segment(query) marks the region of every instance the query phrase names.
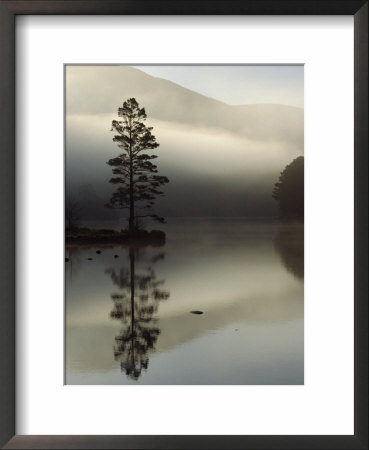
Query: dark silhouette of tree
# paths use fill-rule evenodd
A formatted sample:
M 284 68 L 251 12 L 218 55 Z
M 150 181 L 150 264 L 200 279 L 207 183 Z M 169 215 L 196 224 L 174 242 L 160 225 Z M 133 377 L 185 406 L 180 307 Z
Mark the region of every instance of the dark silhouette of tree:
M 73 276 L 78 273 L 81 264 L 80 249 L 76 247 L 66 247 L 66 251 L 65 249 L 67 261 L 66 262 L 66 274 L 69 273 L 69 284 L 71 285 L 73 280 Z M 67 281 L 67 278 L 64 280 Z M 67 273 L 67 269 L 68 267 L 68 271 Z
M 279 229 L 279 231 L 274 241 L 275 247 L 280 256 L 282 262 L 286 269 L 296 277 L 300 279 L 304 279 L 304 227 L 302 223 L 295 222 L 288 224 L 282 223 Z
M 167 177 L 158 175 L 157 166 L 151 162 L 157 155 L 143 153 L 148 150 L 153 150 L 159 146 L 155 137 L 151 132 L 152 128 L 145 125 L 147 116 L 144 108 L 140 108 L 135 98 L 130 98 L 124 102 L 122 107 L 118 107 L 118 115 L 122 120 L 112 120 L 112 129 L 115 133 L 113 140 L 123 152 L 106 163 L 113 167 L 112 171 L 115 176 L 109 182 L 119 186 L 112 195 L 107 207 L 129 210 L 129 232 L 134 233 L 137 218 L 150 217 L 160 222 L 164 222 L 163 218 L 155 214 L 137 214 L 136 210 L 149 210 L 153 207 L 156 196 L 164 194 L 159 188 L 170 181 Z
M 280 175 L 277 183 L 275 183 L 273 194 L 273 198 L 277 200 L 279 204 L 280 218 L 304 218 L 304 158 L 300 156 L 287 165 Z
M 122 267 L 119 271 L 112 269 L 106 270 L 115 285 L 119 286 L 120 292 L 112 294 L 111 297 L 114 302 L 114 308 L 111 313 L 111 318 L 121 320 L 125 325 L 120 334 L 116 338 L 116 344 L 114 350 L 115 359 L 120 360 L 121 369 L 129 378 L 136 380 L 141 376 L 142 370 L 147 370 L 149 362 L 149 352 L 154 350 L 160 331 L 156 324 L 157 320 L 155 316 L 160 302 L 169 298 L 169 292 L 162 290 L 163 280 L 157 280 L 152 264 L 162 258 L 164 254 L 154 257 L 144 274 L 136 274 L 135 262 L 136 258 L 135 249 L 131 247 L 129 251 L 129 268 Z
M 65 218 L 67 222 L 67 227 L 70 229 L 77 227 L 81 218 L 80 216 L 82 209 L 78 202 L 74 200 L 70 197 L 66 200 L 65 209 Z

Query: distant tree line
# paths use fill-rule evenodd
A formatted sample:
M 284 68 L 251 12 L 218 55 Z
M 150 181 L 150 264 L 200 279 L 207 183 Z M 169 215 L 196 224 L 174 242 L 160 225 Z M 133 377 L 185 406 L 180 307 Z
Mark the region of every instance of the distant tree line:
M 273 198 L 278 202 L 279 208 L 279 213 L 281 218 L 293 218 L 300 219 L 304 218 L 304 157 L 300 156 L 295 159 L 289 164 L 285 168 L 281 173 L 277 182 L 275 183 L 273 191 Z

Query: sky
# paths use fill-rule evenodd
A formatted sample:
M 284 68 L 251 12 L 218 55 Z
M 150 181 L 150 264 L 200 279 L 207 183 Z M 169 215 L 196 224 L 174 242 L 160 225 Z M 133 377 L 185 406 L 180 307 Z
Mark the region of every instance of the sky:
M 136 67 L 150 75 L 166 79 L 202 94 L 224 102 L 230 105 L 240 105 L 265 103 L 270 104 L 281 104 L 300 107 L 304 107 L 304 65 L 298 65 L 193 65 L 141 65 Z M 216 76 L 213 75 L 216 70 Z

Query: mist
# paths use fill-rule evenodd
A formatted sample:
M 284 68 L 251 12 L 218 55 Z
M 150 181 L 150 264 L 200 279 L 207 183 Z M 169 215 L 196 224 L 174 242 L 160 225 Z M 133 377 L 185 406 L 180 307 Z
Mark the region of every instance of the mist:
M 148 116 L 147 125 L 151 126 L 160 146 L 153 153 L 159 156 L 156 162 L 160 174 L 168 176 L 170 183 L 164 187 L 165 196 L 156 201 L 155 213 L 169 217 L 190 216 L 273 216 L 277 214 L 275 202 L 271 195 L 273 186 L 284 167 L 296 157 L 303 154 L 303 109 L 284 105 L 254 105 L 232 106 L 197 93 L 168 81 L 150 76 L 137 69 L 123 66 L 67 66 L 66 78 L 66 194 L 83 203 L 86 219 L 100 218 L 105 214 L 114 216 L 103 207 L 114 188 L 109 183 L 111 169 L 105 162 L 119 154 L 119 149 L 112 140 L 111 121 L 117 118 L 116 110 L 127 98 L 135 97 Z

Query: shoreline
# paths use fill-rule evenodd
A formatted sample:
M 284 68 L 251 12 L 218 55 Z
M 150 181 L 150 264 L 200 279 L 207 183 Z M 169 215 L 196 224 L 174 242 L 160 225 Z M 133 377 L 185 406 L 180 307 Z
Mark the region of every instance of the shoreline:
M 74 245 L 79 245 L 83 244 L 88 245 L 98 244 L 109 245 L 130 245 L 134 244 L 160 246 L 165 244 L 166 234 L 160 230 L 155 230 L 147 231 L 142 229 L 130 234 L 127 230 L 122 231 L 118 231 L 111 229 L 92 229 L 84 227 L 82 228 L 76 228 L 72 230 L 68 229 L 65 232 L 65 244 L 68 248 Z

